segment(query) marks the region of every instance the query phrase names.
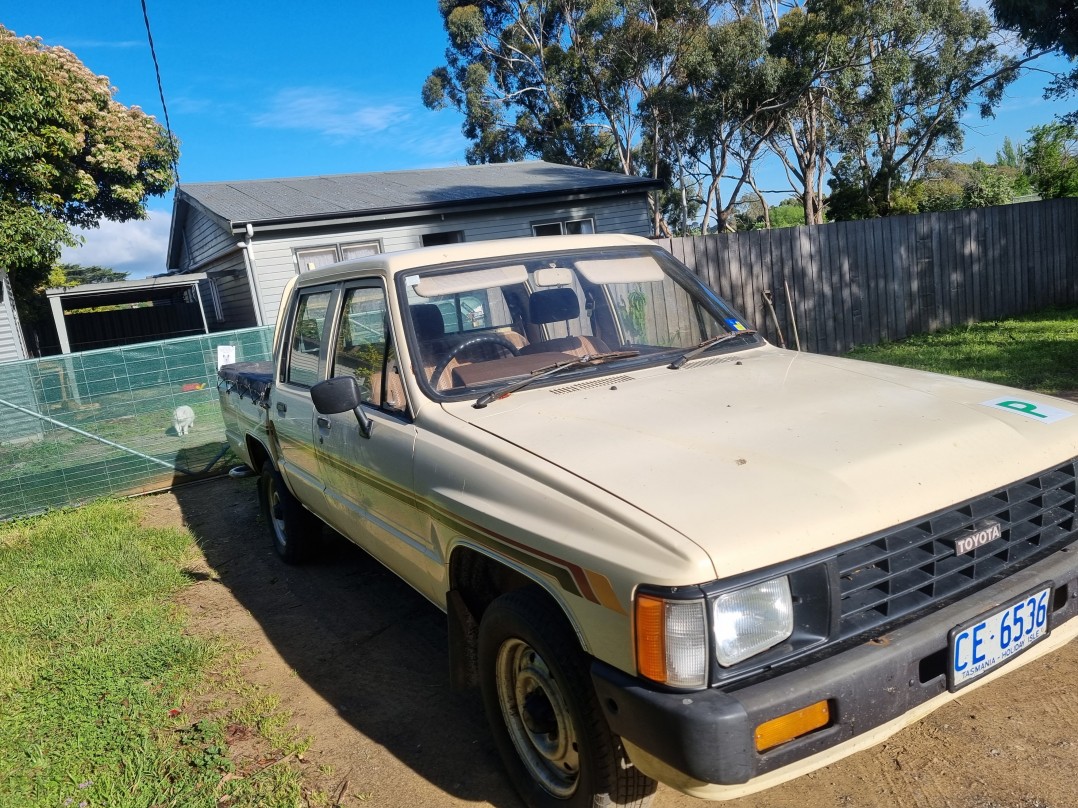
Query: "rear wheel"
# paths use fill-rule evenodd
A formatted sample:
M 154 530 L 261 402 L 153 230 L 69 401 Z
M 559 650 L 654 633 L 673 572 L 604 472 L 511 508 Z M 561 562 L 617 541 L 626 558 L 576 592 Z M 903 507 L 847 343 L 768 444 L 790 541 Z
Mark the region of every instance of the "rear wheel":
M 262 514 L 268 526 L 275 550 L 281 559 L 290 564 L 297 564 L 310 557 L 313 545 L 322 529 L 320 520 L 300 504 L 287 488 L 280 474 L 274 467 L 271 461 L 267 460 L 262 467 L 259 483 L 259 495 Z
M 489 607 L 481 620 L 479 638 L 479 675 L 485 709 L 498 751 L 519 794 L 531 808 L 562 806 L 582 808 L 616 805 L 646 806 L 655 790 L 655 783 L 630 763 L 618 738 L 611 733 L 597 702 L 589 676 L 587 660 L 561 611 L 538 590 L 524 589 L 502 596 Z

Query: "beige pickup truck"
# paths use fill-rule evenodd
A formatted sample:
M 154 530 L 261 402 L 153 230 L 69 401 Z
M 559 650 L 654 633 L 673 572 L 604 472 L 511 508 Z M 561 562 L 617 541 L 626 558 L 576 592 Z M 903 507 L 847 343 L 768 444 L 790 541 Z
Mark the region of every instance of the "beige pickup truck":
M 701 798 L 724 799 L 761 790 L 872 745 L 970 688 L 1013 671 L 1078 634 L 1077 406 L 1046 396 L 948 377 L 778 349 L 766 343 L 733 309 L 660 248 L 633 236 L 586 236 L 482 242 L 368 257 L 305 273 L 291 283 L 279 314 L 273 363 L 223 367 L 220 398 L 234 450 L 260 474 L 263 511 L 278 553 L 288 563 L 304 559 L 324 522 L 362 547 L 447 613 L 453 682 L 480 687 L 496 745 L 521 796 L 531 806 L 645 804 L 659 781 Z

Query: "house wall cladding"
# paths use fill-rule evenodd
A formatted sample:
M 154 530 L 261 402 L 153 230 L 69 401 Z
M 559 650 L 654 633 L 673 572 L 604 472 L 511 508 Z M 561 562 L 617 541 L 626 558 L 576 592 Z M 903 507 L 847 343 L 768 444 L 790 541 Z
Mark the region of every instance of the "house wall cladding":
M 188 220 L 183 229 L 183 239 L 180 246 L 180 267 L 188 268 L 222 253 L 232 247 L 239 238 L 234 236 L 224 227 L 220 221 L 208 215 L 198 208 L 192 206 L 188 215 Z
M 208 280 L 200 284 L 200 292 L 207 315 L 207 321 L 211 332 L 253 327 L 257 326 L 250 288 L 243 253 L 238 250 L 227 254 L 204 269 L 208 276 Z M 208 287 L 211 280 L 215 286 L 221 306 L 222 320 L 217 319 L 212 300 L 212 294 Z
M 1078 304 L 1078 199 L 1062 199 L 968 210 L 658 241 L 737 308 L 773 342 L 777 343 L 776 318 L 789 346 L 794 347 L 790 313 L 791 302 L 803 350 L 838 355 L 858 345 L 872 344 L 963 324 L 1026 313 L 1054 305 Z M 766 292 L 771 294 L 776 315 L 767 308 Z
M 23 340 L 10 282 L 5 271 L 0 268 L 0 363 L 21 360 L 26 358 Z
M 533 225 L 546 222 L 592 219 L 596 233 L 629 233 L 647 235 L 650 231 L 646 198 L 640 195 L 631 198 L 593 201 L 576 205 L 510 208 L 493 217 L 489 211 L 467 215 L 448 215 L 443 219 L 427 217 L 421 221 L 410 221 L 393 227 L 381 222 L 376 228 L 368 225 L 351 229 L 285 232 L 282 236 L 260 234 L 256 225 L 253 252 L 266 325 L 274 323 L 285 285 L 298 271 L 295 250 L 349 244 L 375 240 L 379 241 L 382 252 L 391 252 L 421 247 L 424 234 L 461 231 L 464 242 L 531 236 Z

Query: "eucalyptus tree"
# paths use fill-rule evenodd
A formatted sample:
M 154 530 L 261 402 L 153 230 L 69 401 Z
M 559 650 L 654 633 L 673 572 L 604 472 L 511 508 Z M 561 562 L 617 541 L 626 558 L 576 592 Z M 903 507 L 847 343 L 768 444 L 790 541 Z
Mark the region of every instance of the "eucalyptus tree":
M 834 151 L 842 155 L 833 170 L 829 208 L 832 218 L 862 218 L 911 211 L 903 191 L 906 184 L 919 177 L 933 160 L 959 151 L 963 143 L 963 117 L 972 105 L 985 117 L 990 116 L 1007 85 L 1016 78 L 1022 65 L 1037 55 L 1015 57 L 985 11 L 972 8 L 963 0 L 913 0 L 899 4 L 886 0 L 814 0 L 813 6 L 833 33 L 860 29 L 865 35 L 857 45 L 863 57 L 860 64 L 836 73 L 832 96 Z
M 440 9 L 450 42 L 444 65 L 433 70 L 423 88 L 423 102 L 430 108 L 454 107 L 465 115 L 464 133 L 472 142 L 466 157 L 472 163 L 509 161 L 531 156 L 587 167 L 614 169 L 631 175 L 640 171 L 642 129 L 655 125 L 638 113 L 641 100 L 669 79 L 672 68 L 707 16 L 697 0 L 621 0 L 441 0 Z M 657 170 L 653 154 L 645 170 Z

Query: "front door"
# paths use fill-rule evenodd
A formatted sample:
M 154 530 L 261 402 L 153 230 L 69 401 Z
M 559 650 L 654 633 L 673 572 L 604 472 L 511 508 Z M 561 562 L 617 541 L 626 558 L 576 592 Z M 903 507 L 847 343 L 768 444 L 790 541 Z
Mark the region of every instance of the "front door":
M 346 285 L 341 295 L 337 328 L 330 357 L 329 377 L 352 375 L 362 388 L 363 408 L 374 424 L 369 438 L 362 436 L 354 413 L 316 416 L 315 435 L 321 475 L 325 483 L 331 524 L 365 548 L 429 598 L 441 563 L 431 542 L 429 518 L 417 508 L 413 488 L 413 463 L 416 431 L 410 417 L 389 323 L 386 291 L 379 278 Z

